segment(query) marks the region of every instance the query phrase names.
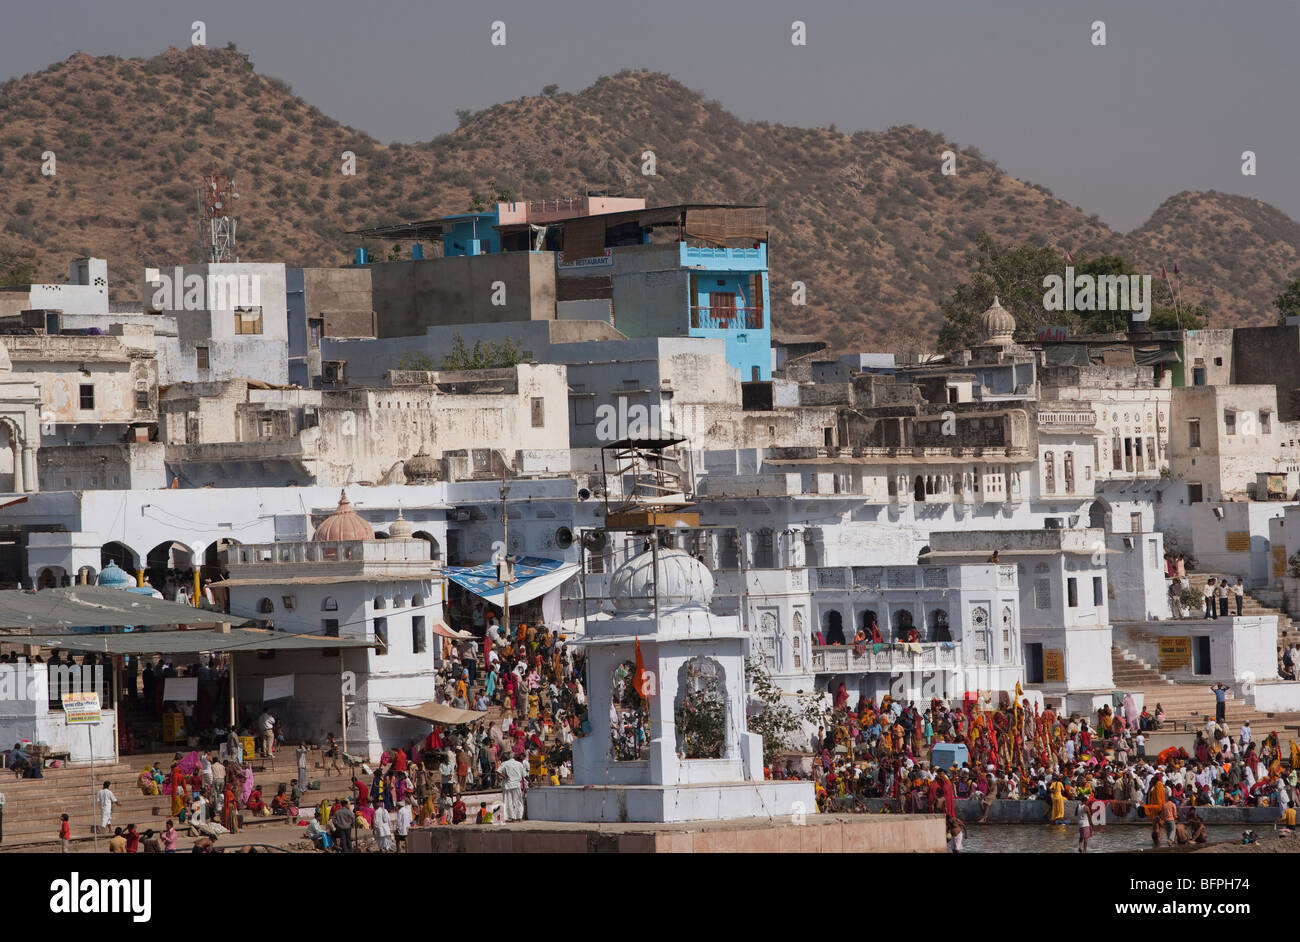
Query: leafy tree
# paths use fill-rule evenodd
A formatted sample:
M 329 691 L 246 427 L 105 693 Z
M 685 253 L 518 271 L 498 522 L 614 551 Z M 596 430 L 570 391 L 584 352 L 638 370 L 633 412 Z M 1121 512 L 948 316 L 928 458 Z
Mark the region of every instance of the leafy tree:
M 513 367 L 526 359 L 515 338 L 507 338 L 499 343 L 494 341 L 477 341 L 471 350 L 459 332 L 453 335 L 452 350 L 444 356 L 441 369 L 449 371 L 478 370 Z
M 1282 293 L 1274 297 L 1273 304 L 1278 311 L 1278 326 L 1284 326 L 1287 317 L 1300 317 L 1300 274 L 1287 284 Z
M 436 371 L 437 367 L 434 361 L 429 355 L 422 352 L 408 352 L 399 359 L 398 366 L 399 370 L 414 371 Z
M 791 749 L 799 745 L 792 739 L 808 725 L 814 726 L 825 723 L 825 712 L 814 695 L 800 695 L 792 706 L 789 699 L 773 681 L 762 660 L 755 658 L 746 662 L 745 671 L 750 691 L 751 702 L 758 701 L 758 709 L 750 708 L 747 719 L 747 730 L 762 736 L 763 742 L 764 762 L 770 764 L 778 752 Z
M 981 341 L 980 315 L 991 306 L 996 295 L 1001 305 L 1015 318 L 1017 325 L 1016 340 L 1034 338 L 1038 326 L 1060 323 L 1061 312 L 1047 312 L 1043 306 L 1043 278 L 1050 273 L 1062 274 L 1063 265 L 1059 251 L 1046 247 L 999 245 L 987 232 L 977 236 L 975 249 L 967 256 L 973 272 L 969 282 L 958 285 L 940 307 L 943 319 L 939 335 L 940 350 L 952 350 L 970 346 Z
M 544 86 L 541 93 L 543 97 L 552 97 L 557 93 L 559 88 L 558 84 L 553 83 Z

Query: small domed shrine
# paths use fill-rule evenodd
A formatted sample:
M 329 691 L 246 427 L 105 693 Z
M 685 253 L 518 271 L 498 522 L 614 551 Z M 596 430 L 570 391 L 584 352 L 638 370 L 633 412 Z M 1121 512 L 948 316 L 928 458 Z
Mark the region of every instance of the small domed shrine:
M 339 542 L 375 540 L 374 528 L 358 514 L 347 499 L 346 491 L 342 491 L 337 509 L 316 528 L 312 538 L 312 542 Z
M 591 733 L 573 742 L 574 784 L 531 790 L 527 799 L 530 820 L 577 822 L 671 822 L 789 817 L 792 808 L 816 808 L 812 782 L 764 780 L 762 736 L 747 730 L 745 656 L 750 637 L 736 615 L 718 615 L 709 610 L 716 582 L 707 565 L 678 549 L 651 547 L 615 569 L 610 583 L 615 612 L 612 618 L 588 623 L 585 641 Z

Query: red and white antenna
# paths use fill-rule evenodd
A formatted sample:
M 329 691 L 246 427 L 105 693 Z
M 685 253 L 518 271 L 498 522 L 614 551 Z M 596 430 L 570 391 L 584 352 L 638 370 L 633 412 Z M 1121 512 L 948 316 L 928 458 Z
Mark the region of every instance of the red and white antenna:
M 215 263 L 238 261 L 236 253 L 236 236 L 237 222 L 233 214 L 233 201 L 239 198 L 232 179 L 213 170 L 204 180 L 204 184 L 197 192 L 200 221 L 200 247 L 208 262 Z

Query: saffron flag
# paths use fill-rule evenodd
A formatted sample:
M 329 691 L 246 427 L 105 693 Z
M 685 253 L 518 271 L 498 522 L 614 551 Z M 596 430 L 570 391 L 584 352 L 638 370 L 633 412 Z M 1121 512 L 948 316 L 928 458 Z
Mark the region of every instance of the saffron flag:
M 1067 250 L 1065 254 L 1066 261 L 1070 263 L 1074 263 L 1074 258 L 1072 254 Z
M 1168 282 L 1168 275 L 1166 269 L 1164 265 L 1162 265 L 1162 280 Z
M 645 669 L 638 637 L 634 641 L 635 651 L 635 670 L 633 676 L 633 687 L 636 691 L 643 699 L 647 698 L 648 681 L 649 676 Z

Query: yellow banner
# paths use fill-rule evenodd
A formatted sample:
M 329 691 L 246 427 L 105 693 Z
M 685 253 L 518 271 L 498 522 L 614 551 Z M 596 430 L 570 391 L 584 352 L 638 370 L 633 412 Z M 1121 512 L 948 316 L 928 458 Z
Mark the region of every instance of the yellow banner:
M 1192 660 L 1192 651 L 1191 638 L 1187 636 L 1167 636 L 1159 639 L 1158 646 L 1159 658 L 1159 671 L 1164 672 L 1190 668 Z

